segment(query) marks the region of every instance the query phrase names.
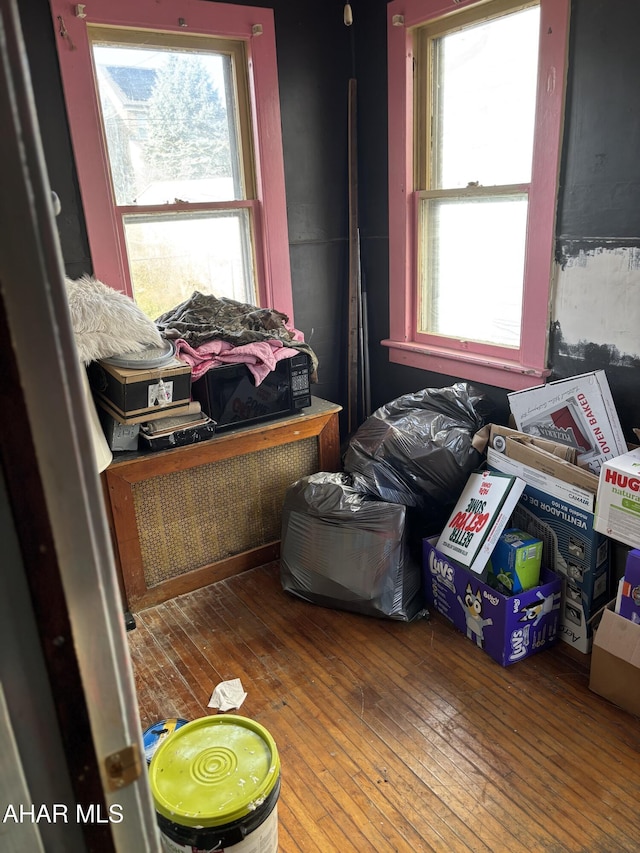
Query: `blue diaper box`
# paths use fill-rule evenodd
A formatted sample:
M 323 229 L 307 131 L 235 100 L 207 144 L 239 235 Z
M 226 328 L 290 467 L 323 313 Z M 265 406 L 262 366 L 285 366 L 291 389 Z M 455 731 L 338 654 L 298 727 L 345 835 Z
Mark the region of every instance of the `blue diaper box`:
M 464 568 L 452 562 L 435 548 L 438 537 L 423 540 L 423 564 L 426 604 L 448 619 L 473 642 L 502 666 L 508 666 L 552 645 L 559 638 L 562 582 L 554 573 L 543 567 L 540 574 L 541 585 L 508 598 L 483 582 Z

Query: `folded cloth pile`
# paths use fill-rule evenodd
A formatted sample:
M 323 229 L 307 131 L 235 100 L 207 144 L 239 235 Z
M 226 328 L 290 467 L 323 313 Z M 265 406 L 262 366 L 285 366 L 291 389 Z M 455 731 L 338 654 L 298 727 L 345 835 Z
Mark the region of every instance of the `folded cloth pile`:
M 176 341 L 182 340 L 195 349 L 214 339 L 225 341 L 238 348 L 250 343 L 280 340 L 284 346 L 308 353 L 312 364 L 312 381 L 316 383 L 318 359 L 301 332 L 288 326 L 288 316 L 274 309 L 260 307 L 195 291 L 191 297 L 157 318 L 155 322 L 163 337 Z
M 279 340 L 259 341 L 237 346 L 220 339 L 211 340 L 194 349 L 184 339 L 179 339 L 174 342 L 177 356 L 192 367 L 192 381 L 196 381 L 211 368 L 223 365 L 245 363 L 254 378 L 255 386 L 259 386 L 268 373 L 274 370 L 278 361 L 298 354 L 298 350 L 286 346 Z

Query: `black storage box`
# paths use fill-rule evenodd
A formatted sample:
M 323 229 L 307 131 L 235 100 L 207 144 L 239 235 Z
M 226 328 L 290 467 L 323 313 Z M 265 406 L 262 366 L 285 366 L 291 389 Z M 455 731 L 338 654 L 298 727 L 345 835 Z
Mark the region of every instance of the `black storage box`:
M 118 367 L 105 361 L 93 362 L 88 366 L 88 378 L 97 403 L 117 420 L 123 423 L 139 423 L 152 418 L 176 414 L 189 405 L 191 390 L 191 366 L 174 357 L 166 366 L 140 369 Z

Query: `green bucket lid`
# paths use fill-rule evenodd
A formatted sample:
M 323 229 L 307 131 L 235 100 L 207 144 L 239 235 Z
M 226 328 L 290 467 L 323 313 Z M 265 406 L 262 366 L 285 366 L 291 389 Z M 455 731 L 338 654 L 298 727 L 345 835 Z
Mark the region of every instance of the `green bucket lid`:
M 151 790 L 157 812 L 174 823 L 193 828 L 217 827 L 238 820 L 255 811 L 272 791 L 279 779 L 280 762 L 275 742 L 266 729 L 254 721 L 240 716 L 225 714 L 201 718 L 185 724 L 159 745 L 150 763 L 149 772 Z

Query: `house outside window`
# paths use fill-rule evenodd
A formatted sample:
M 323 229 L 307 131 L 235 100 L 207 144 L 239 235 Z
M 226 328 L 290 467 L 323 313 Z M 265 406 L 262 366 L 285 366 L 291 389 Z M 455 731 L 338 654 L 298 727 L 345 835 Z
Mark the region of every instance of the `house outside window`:
M 546 360 L 567 49 L 569 0 L 455 2 L 444 0 L 396 0 L 389 4 L 388 35 L 389 67 L 389 170 L 390 338 L 385 341 L 392 361 L 513 390 L 537 384 L 547 375 Z
M 183 4 L 95 0 L 80 18 L 63 0 L 51 0 L 62 78 L 95 276 L 131 296 L 152 319 L 199 291 L 280 310 L 293 319 L 273 10 L 193 0 Z

